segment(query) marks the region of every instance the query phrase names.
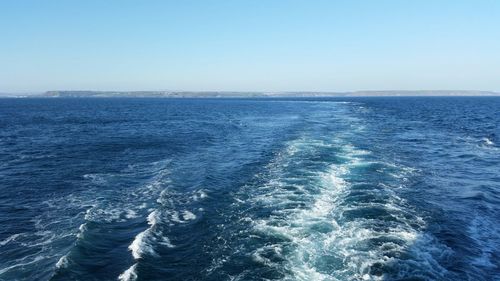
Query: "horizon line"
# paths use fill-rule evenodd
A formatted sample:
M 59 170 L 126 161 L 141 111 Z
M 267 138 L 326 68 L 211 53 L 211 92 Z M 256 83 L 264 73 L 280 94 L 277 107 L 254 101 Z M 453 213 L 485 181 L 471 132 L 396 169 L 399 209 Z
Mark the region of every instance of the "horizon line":
M 347 90 L 343 91 L 331 90 L 281 90 L 277 91 L 263 90 L 161 90 L 152 90 L 146 89 L 136 90 L 138 89 L 130 90 L 117 90 L 113 89 L 105 90 L 83 89 L 61 89 L 57 90 L 27 91 L 0 91 L 0 95 L 7 94 L 43 94 L 53 92 L 85 92 L 108 93 L 122 93 L 145 92 L 152 92 L 190 93 L 277 93 L 275 94 L 284 93 L 314 93 L 337 94 L 372 92 L 372 93 L 379 92 L 474 92 L 495 93 L 500 94 L 500 90 L 487 90 L 465 89 L 407 89 L 403 90 L 399 89 L 394 89 L 384 90 L 380 89 L 360 90 Z

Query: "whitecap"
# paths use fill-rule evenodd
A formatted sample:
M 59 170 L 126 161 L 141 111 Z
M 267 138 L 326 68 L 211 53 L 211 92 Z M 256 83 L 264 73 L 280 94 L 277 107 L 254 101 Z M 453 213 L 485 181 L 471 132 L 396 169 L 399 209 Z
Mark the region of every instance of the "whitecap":
M 185 221 L 192 220 L 196 219 L 196 215 L 189 211 L 185 210 L 184 212 L 183 210 L 183 218 Z
M 150 229 L 146 229 L 148 230 L 142 232 L 138 234 L 128 248 L 132 253 L 132 255 L 135 259 L 139 259 L 144 253 L 148 253 L 152 255 L 156 255 L 152 247 L 148 242 L 146 239 Z
M 68 265 L 68 259 L 66 255 L 65 255 L 61 257 L 56 264 L 56 268 L 66 268 Z
M 161 236 L 153 231 L 159 220 L 159 212 L 155 210 L 147 216 L 147 220 L 150 227 L 136 235 L 135 239 L 133 241 L 128 248 L 132 253 L 133 259 L 140 259 L 143 255 L 147 254 L 152 256 L 156 256 L 157 254 L 154 249 L 154 244 L 157 243 L 171 248 L 175 246 L 173 245 L 168 238 L 169 237 Z
M 138 276 L 136 272 L 137 264 L 135 264 L 133 265 L 125 271 L 119 275 L 118 279 L 122 281 L 134 281 L 136 280 Z
M 490 146 L 494 146 L 496 144 L 490 139 L 485 137 L 485 138 L 482 139 L 482 142 L 486 145 Z

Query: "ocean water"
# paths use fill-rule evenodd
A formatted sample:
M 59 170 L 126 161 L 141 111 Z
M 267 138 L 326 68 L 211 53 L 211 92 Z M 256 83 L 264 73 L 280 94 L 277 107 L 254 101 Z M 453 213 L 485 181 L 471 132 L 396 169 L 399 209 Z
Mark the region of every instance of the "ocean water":
M 0 280 L 392 280 L 500 280 L 500 97 L 393 98 L 263 99 L 0 99 Z

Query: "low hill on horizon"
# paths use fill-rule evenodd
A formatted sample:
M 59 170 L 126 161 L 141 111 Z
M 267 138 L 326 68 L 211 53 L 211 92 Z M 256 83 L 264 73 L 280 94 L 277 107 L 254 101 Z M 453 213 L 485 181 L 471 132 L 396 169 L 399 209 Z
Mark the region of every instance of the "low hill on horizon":
M 342 92 L 307 92 L 303 91 L 293 92 L 245 92 L 213 91 L 49 91 L 37 96 L 46 97 L 73 97 L 77 98 L 84 97 L 135 97 L 158 98 L 234 98 L 261 97 L 352 97 L 375 96 L 500 96 L 500 93 L 491 91 L 475 91 L 453 90 L 443 90 L 401 91 L 393 90 L 391 91 L 364 91 Z

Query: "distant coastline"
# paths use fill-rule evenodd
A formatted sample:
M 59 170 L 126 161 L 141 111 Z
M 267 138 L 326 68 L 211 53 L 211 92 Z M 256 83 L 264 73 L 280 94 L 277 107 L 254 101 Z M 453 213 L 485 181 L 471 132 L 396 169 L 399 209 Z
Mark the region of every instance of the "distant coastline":
M 282 98 L 305 97 L 398 97 L 423 96 L 421 97 L 440 96 L 500 96 L 500 92 L 486 91 L 444 90 L 422 90 L 410 91 L 404 90 L 400 91 L 396 90 L 382 91 L 363 91 L 341 92 L 316 92 L 312 91 L 282 92 L 255 92 L 209 91 L 88 91 L 84 90 L 74 91 L 49 91 L 39 94 L 17 94 L 1 93 L 0 97 L 17 97 L 21 98 L 26 97 L 61 98 L 157 98 Z

